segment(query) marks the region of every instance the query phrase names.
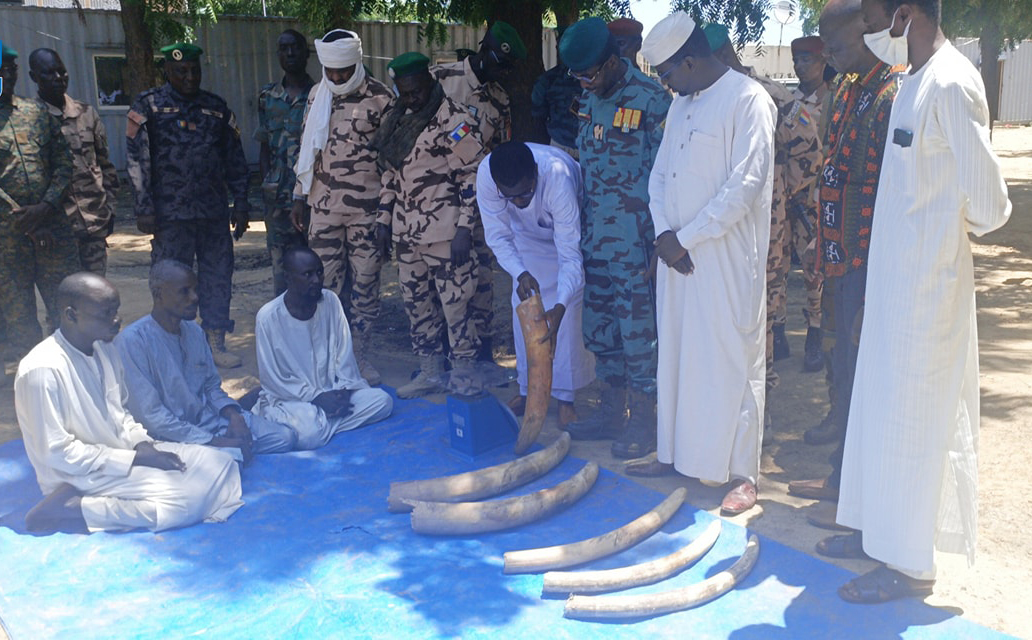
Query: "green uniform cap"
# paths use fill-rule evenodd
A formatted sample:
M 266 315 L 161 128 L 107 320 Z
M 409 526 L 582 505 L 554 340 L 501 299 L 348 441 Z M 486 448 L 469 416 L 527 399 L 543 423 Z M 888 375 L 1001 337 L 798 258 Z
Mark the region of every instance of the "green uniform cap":
M 18 52 L 15 50 L 9 47 L 0 40 L 0 59 L 14 59 L 18 58 Z
M 569 27 L 560 39 L 559 48 L 559 55 L 563 62 L 570 70 L 577 72 L 585 70 L 604 62 L 603 57 L 610 38 L 610 32 L 606 22 L 598 17 L 590 17 L 581 20 Z
M 714 23 L 707 23 L 703 28 L 704 33 L 711 49 L 714 53 L 730 41 L 729 36 L 729 31 L 726 26 Z
M 398 78 L 428 71 L 430 61 L 428 57 L 418 52 L 406 52 L 396 57 L 387 65 L 388 73 L 391 78 Z
M 177 61 L 188 60 L 197 60 L 203 52 L 201 48 L 193 44 L 178 42 L 161 48 L 160 51 L 164 56 L 165 60 Z
M 483 41 L 487 43 L 493 48 L 512 58 L 523 60 L 527 58 L 527 50 L 525 45 L 514 27 L 507 23 L 499 20 L 493 23 Z

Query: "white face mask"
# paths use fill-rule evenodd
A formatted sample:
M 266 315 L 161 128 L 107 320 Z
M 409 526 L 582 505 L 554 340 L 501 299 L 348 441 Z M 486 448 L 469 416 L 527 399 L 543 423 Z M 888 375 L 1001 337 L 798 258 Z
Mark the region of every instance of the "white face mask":
M 907 38 L 911 22 L 908 22 L 901 36 L 895 37 L 891 35 L 891 31 L 894 26 L 895 20 L 899 9 L 894 13 L 890 27 L 882 31 L 863 35 L 865 44 L 878 59 L 891 66 L 907 65 L 908 61 L 908 49 Z

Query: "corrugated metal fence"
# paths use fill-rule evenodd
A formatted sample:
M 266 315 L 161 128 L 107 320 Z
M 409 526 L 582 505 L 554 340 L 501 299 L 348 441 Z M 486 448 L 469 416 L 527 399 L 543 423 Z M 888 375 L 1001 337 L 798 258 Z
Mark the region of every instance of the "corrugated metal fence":
M 70 77 L 69 94 L 98 108 L 107 131 L 112 159 L 120 170 L 125 166 L 125 105 L 101 104 L 101 93 L 105 94 L 105 102 L 126 103 L 128 96 L 116 96 L 119 77 L 118 59 L 124 55 L 124 37 L 119 15 L 114 11 L 85 11 L 85 25 L 74 10 L 10 6 L 0 6 L 0 39 L 21 53 L 20 75 L 15 93 L 25 96 L 35 95 L 36 89 L 28 74 L 28 54 L 35 48 L 45 47 L 58 51 L 68 69 Z M 197 43 L 205 50 L 202 87 L 223 97 L 237 115 L 243 137 L 245 153 L 251 163 L 257 163 L 258 145 L 250 138 L 257 125 L 257 93 L 261 86 L 282 76 L 277 59 L 275 43 L 279 33 L 288 28 L 302 29 L 293 19 L 224 16 L 215 24 L 196 29 Z M 448 43 L 441 47 L 428 47 L 418 39 L 418 24 L 371 23 L 359 25 L 367 65 L 376 77 L 386 80 L 386 63 L 404 51 L 419 50 L 435 61 L 455 61 L 454 48 L 477 49 L 482 29 L 456 25 L 448 26 Z M 546 67 L 555 65 L 555 33 L 547 30 L 542 46 Z M 309 73 L 318 80 L 321 73 L 314 49 L 309 64 Z

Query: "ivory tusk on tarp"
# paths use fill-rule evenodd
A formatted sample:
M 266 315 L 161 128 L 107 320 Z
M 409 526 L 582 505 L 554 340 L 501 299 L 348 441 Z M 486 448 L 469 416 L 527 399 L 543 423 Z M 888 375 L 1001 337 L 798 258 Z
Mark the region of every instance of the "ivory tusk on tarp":
M 528 370 L 528 379 L 525 409 L 514 452 L 520 454 L 527 450 L 534 442 L 540 433 L 546 417 L 551 396 L 553 361 L 550 342 L 540 343 L 548 333 L 545 311 L 540 295 L 533 295 L 517 305 L 516 312 L 524 340 Z

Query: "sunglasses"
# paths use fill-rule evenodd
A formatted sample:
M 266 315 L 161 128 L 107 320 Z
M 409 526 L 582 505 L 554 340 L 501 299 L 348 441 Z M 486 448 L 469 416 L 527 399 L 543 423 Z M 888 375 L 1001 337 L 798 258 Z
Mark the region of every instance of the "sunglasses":
M 608 62 L 608 60 L 603 63 L 593 75 L 588 76 L 573 72 L 572 70 L 567 69 L 567 74 L 571 77 L 581 82 L 592 84 L 600 75 Z

